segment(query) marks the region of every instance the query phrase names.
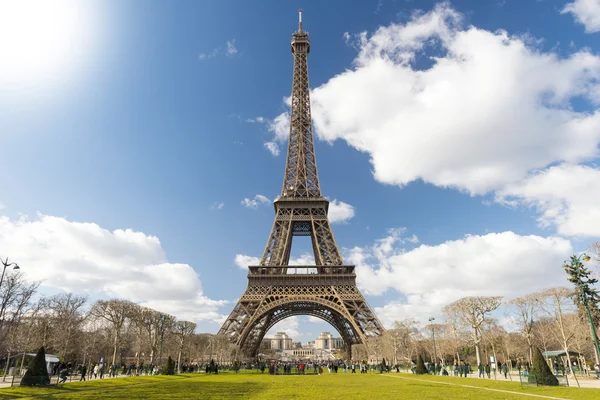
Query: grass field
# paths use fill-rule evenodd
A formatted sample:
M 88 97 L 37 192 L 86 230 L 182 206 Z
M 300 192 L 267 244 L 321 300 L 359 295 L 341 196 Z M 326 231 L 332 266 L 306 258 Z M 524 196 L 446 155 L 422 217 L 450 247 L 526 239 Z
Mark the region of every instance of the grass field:
M 69 384 L 45 388 L 17 388 L 0 389 L 0 399 L 133 399 L 311 399 L 420 399 L 505 399 L 540 399 L 544 398 L 594 400 L 600 399 L 600 389 L 522 386 L 517 383 L 450 377 L 418 376 L 404 373 L 376 374 L 326 374 L 322 376 L 272 376 L 251 371 L 238 374 L 227 373 L 216 375 L 195 374 L 189 375 L 121 378 Z

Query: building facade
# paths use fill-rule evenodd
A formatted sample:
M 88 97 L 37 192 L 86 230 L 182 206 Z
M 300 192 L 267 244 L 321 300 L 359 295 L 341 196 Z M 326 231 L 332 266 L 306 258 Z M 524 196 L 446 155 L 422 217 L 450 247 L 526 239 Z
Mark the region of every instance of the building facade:
M 293 342 L 291 338 L 284 332 L 277 332 L 270 340 L 270 349 L 275 350 L 289 350 L 293 348 Z
M 331 350 L 339 349 L 344 347 L 344 341 L 339 337 L 335 337 L 329 332 L 321 332 L 318 338 L 316 338 L 314 342 L 314 346 L 316 349 Z

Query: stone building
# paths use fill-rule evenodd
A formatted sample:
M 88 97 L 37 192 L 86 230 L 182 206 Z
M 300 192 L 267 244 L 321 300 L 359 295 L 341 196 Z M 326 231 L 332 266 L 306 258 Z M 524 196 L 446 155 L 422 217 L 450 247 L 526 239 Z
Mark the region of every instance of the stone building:
M 344 346 L 344 341 L 339 337 L 335 337 L 329 332 L 321 332 L 318 338 L 315 339 L 314 344 L 315 349 L 333 350 L 345 347 Z
M 284 332 L 277 332 L 270 340 L 271 343 L 269 347 L 273 350 L 288 350 L 293 348 L 293 342 L 291 338 Z

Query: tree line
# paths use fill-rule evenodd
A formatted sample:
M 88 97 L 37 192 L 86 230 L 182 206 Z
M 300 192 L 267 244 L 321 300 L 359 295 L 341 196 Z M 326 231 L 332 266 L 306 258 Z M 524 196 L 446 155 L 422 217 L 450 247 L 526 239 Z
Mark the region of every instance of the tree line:
M 589 305 L 594 327 L 597 331 L 600 321 L 600 297 L 595 286 L 597 282 L 593 275 L 574 255 L 570 263 L 564 266 L 568 280 L 575 286 L 550 288 L 509 300 L 498 296 L 471 296 L 458 299 L 442 308 L 444 323 L 431 323 L 423 326 L 415 319 L 398 320 L 380 337 L 369 338 L 367 345 L 353 346 L 353 355 L 357 358 L 377 362 L 386 359 L 396 364 L 406 365 L 415 361 L 420 355 L 434 364 L 448 365 L 467 361 L 472 364 L 488 363 L 492 355 L 497 362 L 505 362 L 509 365 L 532 365 L 536 348 L 544 352 L 556 350 L 581 354 L 575 359 L 581 370 L 586 362 L 588 366 L 600 363 L 595 348 L 587 311 L 582 302 L 584 291 Z
M 63 293 L 46 296 L 38 294 L 39 281 L 32 283 L 25 281 L 21 272 L 7 271 L 5 278 L 0 285 L 0 361 L 0 367 L 6 367 L 8 358 L 10 366 L 27 367 L 24 352 L 35 353 L 43 345 L 47 354 L 55 354 L 62 362 L 80 365 L 102 362 L 106 365 L 155 365 L 166 360 L 170 356 L 177 361 L 177 368 L 191 363 L 208 363 L 210 356 L 218 362 L 226 362 L 237 356 L 238 349 L 225 338 L 214 335 L 196 333 L 196 323 L 177 319 L 173 316 L 123 299 L 99 300 L 91 303 L 87 296 L 70 293 Z M 21 360 L 15 359 L 15 354 L 22 354 Z

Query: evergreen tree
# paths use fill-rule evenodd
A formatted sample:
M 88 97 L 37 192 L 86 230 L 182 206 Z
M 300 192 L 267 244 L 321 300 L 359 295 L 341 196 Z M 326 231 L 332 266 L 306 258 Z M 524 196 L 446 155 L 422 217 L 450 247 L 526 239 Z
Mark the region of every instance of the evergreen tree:
M 583 319 L 588 319 L 587 311 L 583 302 L 583 295 L 585 294 L 595 326 L 600 325 L 600 312 L 599 308 L 600 304 L 600 294 L 597 289 L 591 287 L 599 281 L 591 276 L 591 271 L 585 267 L 585 265 L 574 256 L 571 256 L 570 264 L 562 265 L 568 275 L 568 281 L 574 284 L 576 294 L 573 299 L 578 308 L 579 314 Z
M 27 370 L 20 383 L 21 386 L 31 386 L 46 385 L 50 383 L 50 380 L 47 369 L 45 355 L 45 350 L 42 346 L 38 351 L 32 362 Z
M 416 368 L 415 370 L 415 374 L 419 375 L 423 374 L 427 374 L 428 372 L 425 366 L 423 359 L 421 355 L 418 355 Z
M 175 363 L 169 355 L 166 365 L 163 368 L 162 374 L 165 375 L 174 375 L 175 373 Z
M 544 359 L 539 349 L 535 349 L 533 353 L 533 359 L 532 368 L 529 374 L 535 376 L 538 385 L 556 386 L 560 385 L 557 379 L 552 372 L 550 368 Z

